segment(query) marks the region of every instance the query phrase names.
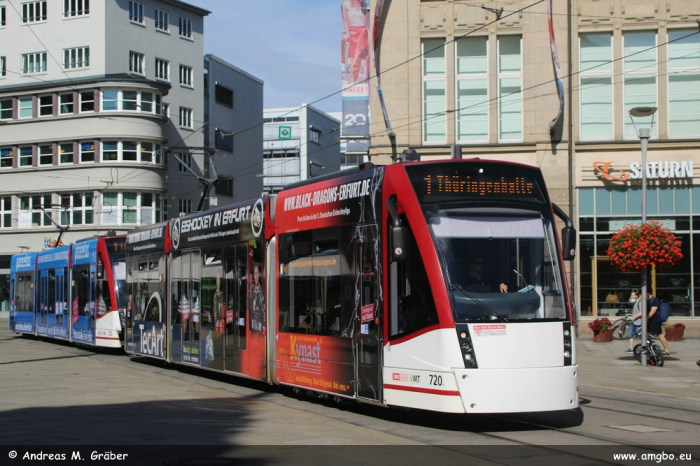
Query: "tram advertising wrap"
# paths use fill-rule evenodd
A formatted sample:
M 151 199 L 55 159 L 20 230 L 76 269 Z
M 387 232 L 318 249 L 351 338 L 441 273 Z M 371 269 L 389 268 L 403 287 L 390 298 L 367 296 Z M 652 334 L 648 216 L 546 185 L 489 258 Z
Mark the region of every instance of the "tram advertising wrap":
M 96 261 L 97 257 L 97 238 L 75 244 L 72 249 L 73 279 L 72 301 L 69 308 L 72 325 L 72 341 L 95 345 L 95 321 L 98 304 L 104 306 L 103 298 L 97 295 Z
M 383 296 L 377 274 L 368 272 L 381 270 L 381 243 L 379 229 L 382 210 L 380 205 L 384 168 L 380 167 L 290 188 L 278 194 L 275 224 L 279 227 L 279 323 L 275 359 L 277 379 L 283 383 L 336 394 L 376 399 L 378 382 L 375 376 L 379 343 L 376 310 L 381 309 Z
M 37 296 L 37 311 L 36 334 L 61 339 L 68 339 L 69 325 L 68 305 L 70 292 L 69 286 L 70 282 L 68 273 L 70 261 L 70 246 L 50 249 L 38 253 L 37 262 L 38 279 Z
M 126 244 L 128 259 L 125 350 L 130 353 L 164 359 L 166 355 L 166 323 L 165 305 L 166 265 L 165 254 L 169 247 L 167 242 L 168 234 L 168 223 L 163 223 L 133 230 L 127 235 Z
M 214 369 L 245 373 L 252 377 L 265 378 L 265 321 L 263 249 L 262 236 L 264 209 L 263 198 L 253 200 L 179 218 L 171 222 L 170 233 L 172 246 L 169 291 L 172 314 L 172 360 Z
M 34 333 L 35 316 L 34 315 L 34 283 L 36 260 L 36 253 L 28 253 L 13 256 L 11 260 L 11 285 L 10 320 L 9 330 L 21 333 Z

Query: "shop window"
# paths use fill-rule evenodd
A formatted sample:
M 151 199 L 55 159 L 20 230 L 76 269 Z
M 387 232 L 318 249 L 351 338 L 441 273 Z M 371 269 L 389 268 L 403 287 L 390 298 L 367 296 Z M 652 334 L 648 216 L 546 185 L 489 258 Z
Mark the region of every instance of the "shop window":
M 627 190 L 627 211 L 628 215 L 642 215 L 642 203 L 641 188 L 629 187 Z
M 678 186 L 674 188 L 674 194 L 675 200 L 674 202 L 675 214 L 690 214 L 690 188 Z
M 692 191 L 693 215 L 694 214 L 700 214 L 700 187 L 696 188 L 695 187 L 691 189 L 693 190 Z
M 611 215 L 610 200 L 610 193 L 609 189 L 605 188 L 597 188 L 596 191 L 596 203 L 595 201 L 596 209 L 596 215 Z
M 611 189 L 612 203 L 612 215 L 626 215 L 626 189 L 622 188 L 622 189 Z
M 655 215 L 659 213 L 658 194 L 658 188 L 654 187 L 647 187 L 647 215 Z

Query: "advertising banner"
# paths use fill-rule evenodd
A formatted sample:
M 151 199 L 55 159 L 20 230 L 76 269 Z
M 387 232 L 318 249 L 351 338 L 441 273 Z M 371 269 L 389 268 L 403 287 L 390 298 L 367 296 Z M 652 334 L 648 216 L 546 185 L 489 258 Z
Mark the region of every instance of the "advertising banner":
M 182 217 L 172 220 L 171 233 L 171 244 L 174 251 L 200 246 L 211 246 L 243 240 L 259 238 L 262 231 L 264 215 L 264 206 L 262 198 L 242 203 L 230 205 L 219 208 Z
M 276 222 L 282 232 L 327 227 L 351 223 L 376 221 L 374 203 L 376 196 L 380 189 L 383 178 L 384 168 L 373 169 L 300 187 L 280 193 L 277 201 Z
M 165 245 L 167 221 L 159 224 L 150 226 L 146 228 L 135 229 L 127 234 L 126 245 L 126 250 L 129 255 L 147 254 L 163 254 L 165 251 Z
M 312 335 L 301 335 L 280 333 L 278 338 L 276 360 L 277 373 L 280 382 L 303 386 L 311 389 L 346 395 L 353 395 L 354 364 L 351 339 Z
M 369 31 L 370 17 L 368 0 L 341 0 L 342 24 L 341 50 L 342 72 L 342 128 L 341 132 L 343 136 L 369 136 L 370 132 L 369 95 L 370 59 L 369 52 Z M 369 139 L 362 140 L 348 140 L 347 145 L 347 153 L 367 153 L 369 148 Z

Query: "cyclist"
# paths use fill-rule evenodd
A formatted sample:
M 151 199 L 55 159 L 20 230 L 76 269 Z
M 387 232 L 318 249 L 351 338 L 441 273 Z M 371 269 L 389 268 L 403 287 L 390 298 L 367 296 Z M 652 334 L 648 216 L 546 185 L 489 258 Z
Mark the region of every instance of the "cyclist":
M 629 342 L 629 348 L 625 353 L 633 353 L 634 342 L 638 329 L 641 328 L 642 323 L 641 314 L 641 301 L 639 296 L 639 292 L 637 289 L 633 289 L 630 296 L 630 302 L 634 302 L 632 312 L 635 315 L 631 319 L 628 332 Z
M 650 294 L 648 305 L 648 330 L 651 335 L 657 336 L 664 347 L 664 355 L 670 355 L 671 353 L 665 336 L 660 314 L 657 311 L 659 310 L 660 302 L 658 298 Z M 637 321 L 638 319 L 641 325 L 641 302 L 639 299 L 637 293 L 637 300 L 633 308 L 636 312 L 632 319 L 634 324 L 630 325 L 630 330 L 628 335 L 630 338 L 630 349 L 627 350 L 627 353 L 633 353 L 634 337 L 636 333 Z

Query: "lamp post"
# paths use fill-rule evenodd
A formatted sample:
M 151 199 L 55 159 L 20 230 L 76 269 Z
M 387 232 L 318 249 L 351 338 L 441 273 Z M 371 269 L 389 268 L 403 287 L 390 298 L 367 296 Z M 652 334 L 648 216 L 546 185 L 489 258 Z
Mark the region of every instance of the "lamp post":
M 647 220 L 647 151 L 648 143 L 653 125 L 653 117 L 658 107 L 635 107 L 629 110 L 629 114 L 634 128 L 641 142 L 642 158 L 642 225 L 646 224 Z M 648 333 L 648 316 L 647 312 L 648 304 L 647 281 L 647 267 L 643 267 L 641 279 L 642 295 L 641 297 L 642 301 L 641 309 L 642 315 L 642 346 L 646 345 Z M 644 118 L 651 117 L 651 123 L 648 128 L 637 128 L 634 121 L 635 116 L 637 118 Z M 647 354 L 642 351 L 641 360 L 642 367 L 646 367 L 647 361 Z

